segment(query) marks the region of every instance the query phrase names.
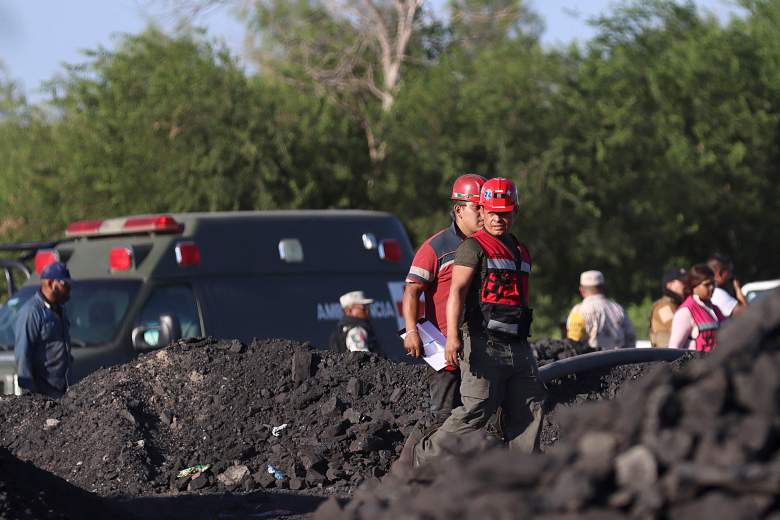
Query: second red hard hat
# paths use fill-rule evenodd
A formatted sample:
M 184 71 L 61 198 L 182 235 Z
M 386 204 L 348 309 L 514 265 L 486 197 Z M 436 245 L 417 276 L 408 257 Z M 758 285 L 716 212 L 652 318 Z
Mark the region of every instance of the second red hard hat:
M 479 203 L 481 189 L 486 180 L 484 177 L 476 174 L 464 174 L 456 179 L 452 187 L 451 200 L 454 200 Z

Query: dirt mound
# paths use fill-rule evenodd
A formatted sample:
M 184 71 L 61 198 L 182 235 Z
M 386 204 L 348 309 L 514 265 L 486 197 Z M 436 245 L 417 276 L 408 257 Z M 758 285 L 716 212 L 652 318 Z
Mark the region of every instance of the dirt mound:
M 0 518 L 7 519 L 56 520 L 73 520 L 85 518 L 102 518 L 109 517 L 119 519 L 127 517 L 118 512 L 103 499 L 84 491 L 53 475 L 37 468 L 30 463 L 21 461 L 4 449 L 0 448 Z
M 548 410 L 545 416 L 541 434 L 541 449 L 546 451 L 561 440 L 566 440 L 567 429 L 561 430 L 560 424 L 561 416 L 566 416 L 570 409 L 579 407 L 592 402 L 614 399 L 627 388 L 632 388 L 632 383 L 636 381 L 656 368 L 660 364 L 656 362 L 621 365 L 616 367 L 593 370 L 568 376 L 546 383 L 548 392 L 547 403 Z M 669 368 L 673 371 L 679 371 L 692 360 L 700 356 L 695 353 L 690 353 L 669 364 Z
M 557 517 L 574 514 L 578 518 L 689 518 L 693 517 L 746 518 L 780 517 L 780 441 L 780 290 L 729 324 L 719 336 L 719 350 L 705 359 L 691 361 L 682 371 L 664 365 L 656 367 L 634 384 L 627 385 L 616 399 L 571 408 L 558 419 L 567 439 L 544 455 L 518 455 L 499 449 L 475 457 L 471 446 L 459 446 L 467 455 L 446 457 L 417 469 L 409 482 L 388 477 L 381 485 L 364 485 L 344 511 L 332 500 L 321 507 L 316 517 L 320 520 L 335 518 L 446 518 L 451 516 L 489 518 Z
M 58 402 L 30 396 L 0 400 L 0 419 L 3 425 L 0 443 L 21 458 L 102 496 L 117 493 L 134 495 L 181 490 L 228 490 L 281 487 L 297 490 L 326 486 L 346 493 L 366 478 L 382 476 L 400 450 L 405 434 L 423 414 L 427 396 L 424 367 L 393 363 L 370 354 L 338 354 L 314 351 L 308 346 L 284 340 L 269 340 L 246 346 L 238 342 L 209 339 L 178 343 L 128 364 L 99 371 L 72 388 L 66 397 Z M 204 465 L 178 478 L 179 471 L 199 465 Z M 277 475 L 267 472 L 271 464 Z
M 0 443 L 18 456 L 102 496 L 117 493 L 136 495 L 180 490 L 251 489 L 258 487 L 283 487 L 298 490 L 326 486 L 338 492 L 348 492 L 367 478 L 384 476 L 409 430 L 425 413 L 428 398 L 424 366 L 393 363 L 372 355 L 317 352 L 305 345 L 284 340 L 267 340 L 247 346 L 235 341 L 204 340 L 183 341 L 123 366 L 100 370 L 77 385 L 59 402 L 32 396 L 0 399 Z M 581 345 L 566 341 L 544 340 L 534 343 L 541 362 L 562 359 L 580 351 Z M 210 465 L 186 476 L 176 477 L 181 470 L 200 465 Z M 280 472 L 268 472 L 269 465 Z
M 324 489 L 340 494 L 349 493 L 364 481 L 383 477 L 400 451 L 406 435 L 425 414 L 428 397 L 425 366 L 394 363 L 369 354 L 338 354 L 313 350 L 308 345 L 284 340 L 259 341 L 247 346 L 236 341 L 186 340 L 125 365 L 98 371 L 71 389 L 65 398 L 57 402 L 34 396 L 0 399 L 0 444 L 19 457 L 98 495 L 146 495 L 184 491 L 204 492 L 280 488 L 306 492 Z M 625 367 L 590 379 L 574 378 L 553 388 L 553 398 L 568 405 L 612 395 L 623 380 L 635 377 L 635 369 Z M 565 341 L 543 340 L 534 344 L 542 363 L 576 354 L 581 345 Z M 553 445 L 558 439 L 557 416 L 545 424 L 545 445 Z

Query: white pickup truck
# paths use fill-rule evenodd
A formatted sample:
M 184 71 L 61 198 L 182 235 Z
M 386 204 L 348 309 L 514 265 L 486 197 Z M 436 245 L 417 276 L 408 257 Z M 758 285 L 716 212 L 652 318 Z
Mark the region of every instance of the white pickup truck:
M 769 294 L 771 291 L 780 286 L 780 279 L 776 279 L 774 280 L 760 281 L 748 283 L 742 286 L 742 291 L 748 303 L 752 303 L 757 300 Z

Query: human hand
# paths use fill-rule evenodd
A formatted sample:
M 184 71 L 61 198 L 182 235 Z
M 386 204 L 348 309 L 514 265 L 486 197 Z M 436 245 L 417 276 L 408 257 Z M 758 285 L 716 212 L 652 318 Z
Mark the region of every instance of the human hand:
M 408 355 L 417 358 L 421 357 L 423 349 L 421 339 L 417 330 L 415 329 L 407 332 L 404 341 L 404 347 Z
M 460 360 L 458 355 L 462 349 L 462 343 L 458 335 L 452 335 L 447 337 L 447 341 L 445 347 L 445 358 L 447 362 L 450 366 L 457 367 L 460 365 Z
M 747 301 L 742 291 L 740 283 L 735 276 L 732 280 L 736 298 L 741 304 L 746 305 Z

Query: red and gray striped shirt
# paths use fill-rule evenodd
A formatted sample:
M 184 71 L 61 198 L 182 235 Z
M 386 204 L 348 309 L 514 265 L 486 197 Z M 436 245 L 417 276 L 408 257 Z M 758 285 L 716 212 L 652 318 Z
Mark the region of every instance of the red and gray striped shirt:
M 456 250 L 465 237 L 453 222 L 449 227 L 441 230 L 430 237 L 419 248 L 414 258 L 406 279 L 406 283 L 419 283 L 425 287 L 425 315 L 428 320 L 435 324 L 445 336 L 447 332 L 446 305 L 449 294 L 452 276 L 452 270 Z

